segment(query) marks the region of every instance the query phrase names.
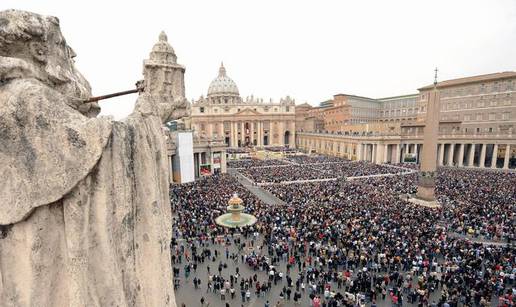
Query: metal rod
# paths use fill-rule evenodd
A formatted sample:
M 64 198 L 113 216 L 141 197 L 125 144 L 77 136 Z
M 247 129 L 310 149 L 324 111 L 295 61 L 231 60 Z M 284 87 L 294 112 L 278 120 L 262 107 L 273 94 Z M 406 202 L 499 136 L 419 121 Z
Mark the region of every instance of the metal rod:
M 111 98 L 124 95 L 136 93 L 137 93 L 143 90 L 141 88 L 137 88 L 137 89 L 130 90 L 119 92 L 114 93 L 101 96 L 93 97 L 90 98 L 84 101 L 84 103 L 96 102 L 97 101 Z

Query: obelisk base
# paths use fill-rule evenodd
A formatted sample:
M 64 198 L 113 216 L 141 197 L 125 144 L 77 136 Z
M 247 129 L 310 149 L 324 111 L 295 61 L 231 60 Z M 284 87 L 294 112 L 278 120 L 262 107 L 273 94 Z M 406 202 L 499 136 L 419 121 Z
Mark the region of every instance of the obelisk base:
M 428 172 L 421 171 L 419 175 L 418 189 L 417 192 L 416 197 L 410 198 L 407 200 L 410 202 L 421 206 L 433 208 L 437 208 L 441 206 L 438 202 L 435 196 L 435 172 L 426 171 Z

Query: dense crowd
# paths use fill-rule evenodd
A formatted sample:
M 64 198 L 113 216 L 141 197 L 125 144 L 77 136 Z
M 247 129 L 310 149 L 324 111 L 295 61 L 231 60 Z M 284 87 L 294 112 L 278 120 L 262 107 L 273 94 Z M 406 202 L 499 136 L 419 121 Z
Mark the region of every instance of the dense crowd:
M 383 174 L 395 174 L 400 173 L 408 171 L 400 167 L 393 167 L 388 165 L 384 165 L 374 164 L 368 162 L 362 161 L 356 162 L 333 163 L 325 164 L 319 164 L 311 165 L 310 168 L 322 172 L 329 172 L 335 175 L 333 177 L 348 177 L 365 176 Z
M 280 166 L 289 165 L 289 163 L 284 161 L 285 160 L 277 159 L 269 159 L 265 160 L 259 159 L 241 159 L 237 160 L 231 160 L 227 162 L 227 167 L 232 168 L 248 168 L 261 167 Z
M 462 169 L 446 168 L 440 171 L 441 176 L 437 176 L 437 193 L 446 197 L 446 204 L 451 208 L 444 213 L 449 227 L 459 234 L 470 234 L 476 237 L 480 237 L 490 240 L 494 239 L 501 240 L 516 240 L 516 172 L 506 173 L 487 171 L 470 171 Z
M 255 168 L 238 170 L 240 173 L 253 181 L 257 183 L 276 183 L 301 180 L 312 180 L 334 178 L 338 176 L 331 171 L 316 170 L 306 165 L 290 165 L 288 166 L 282 166 L 266 168 Z
M 325 163 L 330 163 L 343 162 L 350 161 L 340 158 L 331 156 L 319 155 L 292 155 L 287 157 L 288 160 L 299 164 L 304 164 Z
M 173 188 L 172 193 L 177 215 L 174 225 L 174 236 L 191 239 L 185 246 L 174 242 L 173 261 L 176 265 L 182 264 L 185 274 L 193 266 L 204 265 L 204 258 L 212 259 L 219 271 L 208 274 L 206 282 L 209 292 L 215 291 L 222 301 L 233 300 L 231 293 L 240 293 L 242 305 L 248 302 L 250 297 L 259 297 L 272 302 L 309 302 L 314 306 L 347 306 L 389 304 L 401 306 L 407 303 L 420 306 L 489 306 L 494 303 L 507 306 L 514 304 L 515 248 L 509 244 L 482 244 L 482 240 L 510 241 L 515 239 L 516 174 L 510 173 L 447 169 L 440 169 L 437 178 L 437 195 L 443 207 L 433 209 L 415 205 L 407 201 L 406 195 L 416 193 L 417 174 L 358 179 L 351 181 L 341 180 L 264 186 L 268 191 L 285 201 L 284 205 L 268 206 L 257 200 L 228 176 L 217 176 L 202 182 Z M 242 237 L 221 236 L 217 241 L 214 236 L 224 233 L 213 224 L 214 217 L 225 207 L 227 201 L 234 191 L 241 194 L 250 212 L 258 217 L 258 225 L 243 230 Z M 217 243 L 225 250 L 226 256 L 213 255 Z M 238 272 L 244 266 L 256 273 L 250 277 Z M 271 295 L 271 289 L 277 288 L 279 293 L 276 298 Z M 248 249 L 255 244 L 258 248 Z

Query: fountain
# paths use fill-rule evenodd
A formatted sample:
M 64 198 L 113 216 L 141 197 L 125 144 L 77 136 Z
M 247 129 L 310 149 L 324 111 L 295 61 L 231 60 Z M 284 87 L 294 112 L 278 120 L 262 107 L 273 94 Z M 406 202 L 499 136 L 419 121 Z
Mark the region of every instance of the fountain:
M 218 225 L 229 228 L 233 228 L 246 226 L 250 226 L 256 223 L 257 219 L 256 217 L 250 214 L 243 213 L 244 209 L 243 202 L 236 193 L 232 197 L 228 202 L 229 206 L 227 206 L 227 213 L 220 216 L 215 219 L 215 221 Z

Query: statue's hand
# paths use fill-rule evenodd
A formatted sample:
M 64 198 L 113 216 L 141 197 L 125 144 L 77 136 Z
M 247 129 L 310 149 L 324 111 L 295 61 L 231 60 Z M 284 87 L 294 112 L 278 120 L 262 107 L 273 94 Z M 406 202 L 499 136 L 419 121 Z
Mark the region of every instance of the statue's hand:
M 190 106 L 186 99 L 182 98 L 175 98 L 171 103 L 168 99 L 164 101 L 159 103 L 160 114 L 161 118 L 164 123 L 172 120 L 176 120 L 184 117 L 190 115 Z
M 83 101 L 85 100 L 74 97 L 70 97 L 67 101 L 68 105 L 73 108 L 77 110 L 82 114 L 87 117 L 92 118 L 96 117 L 100 112 L 100 107 L 97 101 L 91 102 L 85 102 Z

